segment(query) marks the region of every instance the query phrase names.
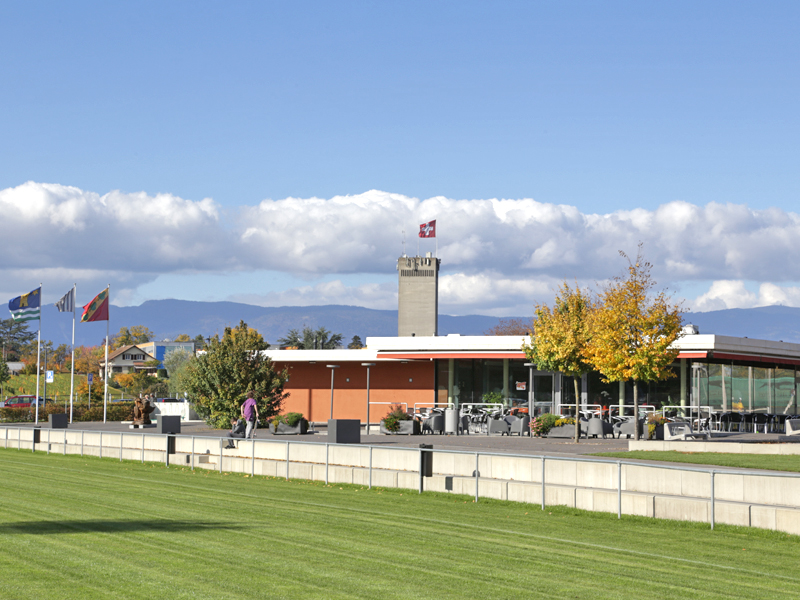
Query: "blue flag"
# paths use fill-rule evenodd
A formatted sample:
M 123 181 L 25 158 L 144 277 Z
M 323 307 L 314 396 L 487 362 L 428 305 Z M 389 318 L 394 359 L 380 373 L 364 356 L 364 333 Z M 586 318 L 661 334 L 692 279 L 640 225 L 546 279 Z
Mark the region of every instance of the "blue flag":
M 36 320 L 40 319 L 41 293 L 41 287 L 28 293 L 10 300 L 8 305 L 12 316 L 15 321 L 21 321 Z

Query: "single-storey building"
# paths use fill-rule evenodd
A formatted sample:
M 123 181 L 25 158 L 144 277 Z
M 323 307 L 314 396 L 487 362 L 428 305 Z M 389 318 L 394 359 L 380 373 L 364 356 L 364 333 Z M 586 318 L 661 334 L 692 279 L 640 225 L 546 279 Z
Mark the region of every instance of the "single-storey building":
M 521 348 L 526 336 L 447 336 L 367 337 L 366 347 L 358 350 L 266 350 L 278 369 L 286 369 L 289 376 L 285 389 L 288 395 L 283 411 L 302 412 L 310 421 L 326 421 L 333 414 L 333 418 L 367 419 L 367 372 L 369 367 L 369 421 L 376 424 L 395 403 L 408 409 L 500 401 L 507 406 L 531 407 L 535 413 L 562 411 L 575 403 L 573 381 L 562 374 L 540 370 L 529 364 Z M 676 345 L 680 353 L 672 366 L 674 376 L 664 381 L 638 384 L 640 404 L 659 407 L 666 405 L 707 407 L 712 410 L 741 410 L 781 414 L 797 414 L 797 375 L 800 364 L 800 344 L 697 333 L 696 328 L 687 327 Z M 629 382 L 603 382 L 599 373 L 588 373 L 580 382 L 580 402 L 584 407 L 599 406 L 622 407 L 622 411 L 630 414 L 633 400 L 633 384 Z

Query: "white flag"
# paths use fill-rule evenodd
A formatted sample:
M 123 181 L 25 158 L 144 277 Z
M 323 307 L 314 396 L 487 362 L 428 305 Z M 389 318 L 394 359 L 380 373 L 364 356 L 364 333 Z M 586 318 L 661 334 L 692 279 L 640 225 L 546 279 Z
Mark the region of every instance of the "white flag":
M 74 312 L 74 287 L 58 301 L 55 305 L 58 308 L 59 312 Z

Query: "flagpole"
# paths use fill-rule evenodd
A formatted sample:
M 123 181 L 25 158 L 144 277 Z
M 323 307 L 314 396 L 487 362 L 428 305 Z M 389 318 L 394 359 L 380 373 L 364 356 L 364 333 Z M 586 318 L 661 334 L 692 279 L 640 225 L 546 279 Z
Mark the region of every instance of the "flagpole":
M 76 282 L 73 287 L 73 295 L 72 299 L 73 307 L 72 341 L 71 379 L 70 382 L 70 410 L 69 423 L 73 423 L 73 407 L 74 385 L 74 371 L 75 349 L 75 333 L 76 311 Z
M 37 365 L 36 388 L 35 424 L 38 424 L 39 408 L 40 370 L 41 337 L 42 315 L 42 310 L 41 293 L 42 283 L 40 283 L 39 294 L 39 326 L 37 344 Z
M 105 355 L 104 378 L 105 382 L 104 395 L 104 401 L 103 422 L 106 423 L 107 419 L 108 382 L 108 353 L 109 333 L 110 311 L 110 284 L 107 285 L 107 296 L 106 300 L 108 304 L 107 327 L 107 333 L 105 342 Z

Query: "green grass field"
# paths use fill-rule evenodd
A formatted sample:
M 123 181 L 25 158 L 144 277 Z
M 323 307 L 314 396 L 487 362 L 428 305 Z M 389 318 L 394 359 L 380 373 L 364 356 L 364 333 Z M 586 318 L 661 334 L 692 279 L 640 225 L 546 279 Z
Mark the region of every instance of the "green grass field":
M 800 455 L 771 455 L 692 452 L 664 451 L 630 451 L 626 452 L 606 453 L 593 454 L 597 456 L 627 459 L 636 459 L 683 463 L 722 466 L 745 469 L 749 468 L 782 471 L 800 472 Z
M 36 394 L 36 374 L 32 375 L 13 375 L 6 385 L 6 396 Z M 70 390 L 70 373 L 55 373 L 53 383 L 47 385 L 47 397 L 63 402 L 66 397 L 68 401 Z M 123 391 L 109 387 L 109 394 L 112 399 L 118 399 L 124 396 Z M 74 383 L 76 390 L 80 383 L 86 379 L 86 374 L 75 374 Z M 103 390 L 103 380 L 95 374 L 93 388 Z M 40 378 L 40 393 L 44 398 L 44 377 L 43 374 Z M 85 394 L 82 400 L 86 400 Z
M 245 476 L 104 459 L 0 450 L 0 598 L 394 598 L 797 598 L 800 587 L 800 537 L 760 530 L 673 522 L 586 512 L 488 500 L 476 504 L 468 497 L 307 482 Z

